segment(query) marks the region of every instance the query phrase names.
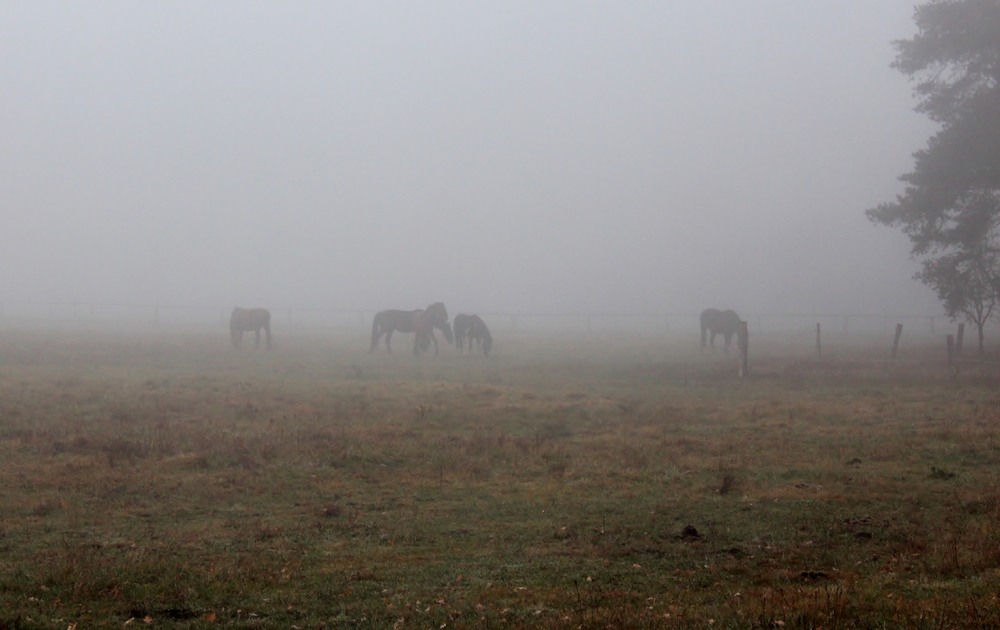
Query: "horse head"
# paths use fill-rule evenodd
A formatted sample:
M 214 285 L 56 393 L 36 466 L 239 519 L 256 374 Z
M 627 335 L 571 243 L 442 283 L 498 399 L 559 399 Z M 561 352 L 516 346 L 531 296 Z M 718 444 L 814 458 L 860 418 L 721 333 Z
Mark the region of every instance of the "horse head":
M 447 321 L 443 322 L 434 326 L 441 330 L 448 343 L 450 344 L 454 342 L 454 338 L 451 326 Z

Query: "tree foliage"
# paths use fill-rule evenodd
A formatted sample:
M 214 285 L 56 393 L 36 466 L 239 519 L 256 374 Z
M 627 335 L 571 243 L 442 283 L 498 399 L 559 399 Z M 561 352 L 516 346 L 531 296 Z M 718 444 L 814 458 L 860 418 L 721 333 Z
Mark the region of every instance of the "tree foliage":
M 919 81 L 914 93 L 922 99 L 916 110 L 938 122 L 947 125 L 965 117 L 973 107 L 977 96 L 995 91 L 1000 77 L 1000 4 L 995 0 L 939 0 L 915 8 L 915 19 L 919 32 L 913 39 L 893 42 L 898 54 L 893 67 Z
M 911 240 L 913 256 L 927 257 L 917 277 L 936 290 L 949 315 L 964 314 L 974 320 L 970 313 L 995 312 L 998 286 L 987 278 L 1000 276 L 1000 244 L 996 227 L 1000 222 L 1000 19 L 1000 0 L 933 0 L 914 9 L 919 32 L 911 39 L 893 42 L 898 54 L 892 66 L 916 81 L 915 95 L 920 99 L 916 109 L 942 126 L 923 149 L 915 153 L 914 170 L 899 177 L 906 184 L 904 192 L 892 203 L 884 203 L 865 212 L 874 223 L 900 228 Z
M 918 277 L 935 291 L 947 314 L 953 318 L 961 315 L 978 328 L 978 350 L 981 355 L 984 349 L 984 328 L 990 316 L 996 314 L 1000 305 L 1000 253 L 995 249 L 984 251 L 956 252 L 925 260 Z

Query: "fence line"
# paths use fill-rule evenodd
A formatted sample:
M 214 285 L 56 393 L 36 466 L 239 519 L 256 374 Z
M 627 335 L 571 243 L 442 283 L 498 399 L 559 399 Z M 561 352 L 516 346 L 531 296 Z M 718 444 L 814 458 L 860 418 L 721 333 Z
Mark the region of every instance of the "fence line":
M 173 323 L 227 325 L 231 307 L 198 305 L 144 304 L 113 302 L 76 301 L 0 301 L 0 322 L 26 320 L 34 323 L 97 322 Z M 507 312 L 479 312 L 495 330 L 526 331 L 555 328 L 574 331 L 648 330 L 665 332 L 698 329 L 698 313 L 642 312 L 638 313 L 505 311 Z M 907 333 L 936 334 L 951 325 L 951 318 L 945 315 L 838 313 L 796 313 L 765 312 L 744 314 L 752 332 L 779 332 L 793 330 L 813 330 L 816 323 L 822 323 L 824 331 L 849 333 L 890 333 L 897 323 L 904 323 Z M 270 308 L 274 328 L 336 327 L 368 327 L 377 309 L 298 307 Z

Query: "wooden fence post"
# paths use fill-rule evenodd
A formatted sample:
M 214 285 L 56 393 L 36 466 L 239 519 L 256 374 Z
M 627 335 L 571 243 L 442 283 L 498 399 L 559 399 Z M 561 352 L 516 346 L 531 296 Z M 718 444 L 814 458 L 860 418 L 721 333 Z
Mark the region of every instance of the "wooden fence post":
M 896 326 L 894 339 L 892 351 L 892 358 L 895 359 L 897 354 L 898 347 L 903 327 L 902 323 L 897 323 Z
M 742 364 L 739 373 L 740 378 L 747 376 L 748 371 L 748 325 L 746 321 L 740 321 L 740 333 L 738 343 L 741 352 Z
M 954 336 L 949 334 L 947 337 L 947 346 L 948 364 L 949 368 L 953 366 L 954 352 Z
M 956 356 L 960 356 L 962 352 L 964 336 L 965 328 L 965 323 L 959 323 L 958 330 L 955 348 L 955 352 Z
M 821 359 L 821 328 L 820 323 L 816 323 L 816 356 L 817 360 Z

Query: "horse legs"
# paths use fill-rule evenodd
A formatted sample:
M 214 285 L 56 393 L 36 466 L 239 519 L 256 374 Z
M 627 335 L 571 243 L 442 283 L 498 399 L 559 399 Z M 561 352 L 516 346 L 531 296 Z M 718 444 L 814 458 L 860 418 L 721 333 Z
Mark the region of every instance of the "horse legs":
M 254 330 L 255 334 L 255 349 L 259 349 L 259 346 L 261 334 L 261 330 L 262 329 L 258 328 Z
M 731 343 L 732 337 L 732 332 L 728 332 L 724 334 L 725 338 L 725 353 L 729 355 L 729 351 Z
M 414 355 L 419 356 L 421 349 L 426 350 L 429 346 L 430 341 L 433 341 L 435 345 L 435 354 L 438 354 L 438 344 L 432 329 L 429 333 L 421 332 L 415 332 L 414 347 Z
M 386 334 L 385 341 L 387 349 L 389 354 L 392 354 L 390 342 L 394 329 L 390 328 Z

